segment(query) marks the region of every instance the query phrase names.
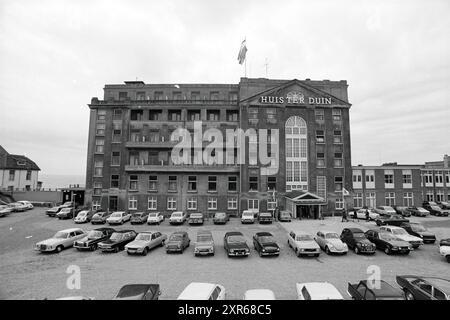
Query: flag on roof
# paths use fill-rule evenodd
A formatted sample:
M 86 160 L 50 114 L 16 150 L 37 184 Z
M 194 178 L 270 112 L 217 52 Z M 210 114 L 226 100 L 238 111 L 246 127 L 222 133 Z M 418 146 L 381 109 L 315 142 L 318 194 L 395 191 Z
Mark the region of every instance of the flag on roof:
M 239 64 L 243 64 L 246 58 L 247 47 L 246 46 L 246 40 L 244 40 L 241 44 L 241 45 L 238 56 L 237 61 L 238 59 Z

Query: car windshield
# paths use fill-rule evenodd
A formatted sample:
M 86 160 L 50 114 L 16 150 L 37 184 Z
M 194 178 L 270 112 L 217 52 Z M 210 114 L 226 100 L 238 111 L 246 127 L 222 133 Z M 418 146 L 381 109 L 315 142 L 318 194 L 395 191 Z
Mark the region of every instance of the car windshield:
M 53 238 L 60 239 L 66 239 L 68 235 L 68 233 L 66 232 L 60 232 L 62 231 L 58 232 L 53 236 Z
M 328 239 L 339 239 L 339 235 L 336 233 L 327 233 L 326 235 L 325 233 L 325 238 Z
M 398 215 L 394 215 L 390 216 L 390 219 L 402 219 L 402 217 Z
M 123 236 L 123 234 L 119 233 L 113 233 L 110 238 L 110 240 L 117 241 L 121 240 Z
M 190 218 L 195 218 L 196 219 L 204 217 L 201 215 L 203 214 L 192 214 L 191 213 Z
M 142 215 L 142 213 L 135 213 L 134 212 L 133 217 L 141 217 Z
M 366 238 L 365 234 L 362 232 L 357 232 L 353 233 L 354 238 Z
M 274 236 L 261 236 L 258 238 L 261 243 L 271 243 L 275 242 L 274 238 L 272 237 Z
M 290 214 L 286 212 L 285 213 L 281 213 L 281 216 L 286 217 L 290 217 Z
M 81 217 L 86 216 L 87 212 L 86 211 L 82 211 L 78 213 L 78 217 Z
M 60 211 L 63 213 L 69 212 L 72 210 L 68 208 L 65 208 Z
M 216 213 L 215 217 L 217 218 L 221 218 L 225 217 L 225 213 Z
M 174 213 L 173 212 L 172 217 L 180 217 L 183 215 L 180 213 Z
M 172 241 L 181 241 L 183 237 L 183 235 L 181 234 L 173 234 L 171 235 L 169 240 Z
M 149 241 L 151 240 L 151 234 L 145 233 L 141 233 L 137 235 L 136 240 Z
M 379 233 L 379 238 L 386 241 L 390 241 L 397 240 L 394 236 L 386 232 L 382 232 L 384 233 Z
M 120 213 L 114 213 L 110 216 L 113 217 L 120 217 L 123 215 Z
M 243 243 L 245 242 L 245 238 L 241 235 L 232 235 L 227 238 L 228 243 Z
M 427 230 L 424 226 L 416 224 L 411 224 L 411 229 L 416 232 L 422 232 L 427 231 Z
M 442 210 L 441 209 L 440 207 L 436 206 L 431 206 L 432 209 L 438 211 Z
M 95 239 L 99 238 L 103 236 L 103 233 L 101 231 L 95 230 L 93 230 L 88 233 L 88 238 L 91 239 Z
M 421 207 L 417 209 L 420 211 L 425 212 L 427 211 L 423 208 Z
M 197 236 L 197 242 L 211 242 L 212 240 L 212 236 L 207 234 L 202 234 Z
M 308 235 L 299 235 L 296 237 L 296 241 L 311 241 L 313 240 L 312 236 Z
M 393 229 L 392 232 L 393 234 L 398 235 L 403 235 L 408 233 L 403 229 Z
M 94 215 L 97 217 L 101 217 L 106 213 L 104 212 L 99 212 Z
M 159 215 L 156 213 L 151 213 L 150 212 L 149 217 L 156 217 Z

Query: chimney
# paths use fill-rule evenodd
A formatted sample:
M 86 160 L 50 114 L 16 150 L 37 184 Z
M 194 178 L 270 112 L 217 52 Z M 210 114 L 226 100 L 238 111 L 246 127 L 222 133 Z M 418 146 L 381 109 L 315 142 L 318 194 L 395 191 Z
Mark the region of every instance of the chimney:
M 449 168 L 450 166 L 450 157 L 446 154 L 445 153 L 443 161 L 444 167 L 445 168 Z

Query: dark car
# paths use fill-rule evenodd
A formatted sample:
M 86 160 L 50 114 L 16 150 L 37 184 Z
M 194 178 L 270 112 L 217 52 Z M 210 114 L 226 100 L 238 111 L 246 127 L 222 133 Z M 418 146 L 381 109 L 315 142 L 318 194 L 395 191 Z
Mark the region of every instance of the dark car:
M 158 300 L 161 293 L 159 284 L 129 284 L 122 287 L 114 298 L 114 300 Z
M 204 217 L 202 213 L 193 213 L 189 215 L 188 222 L 189 225 L 198 224 L 202 225 L 204 222 Z
M 271 233 L 267 232 L 257 232 L 253 237 L 253 244 L 255 249 L 259 254 L 261 256 L 278 256 L 280 252 L 280 248 L 276 241 Z
M 413 206 L 415 207 L 409 207 L 408 210 L 413 216 L 426 217 L 429 213 L 429 211 L 421 207 L 417 207 Z
M 376 224 L 379 226 L 386 225 L 399 226 L 403 223 L 408 222 L 410 221 L 399 215 L 384 215 L 382 216 L 381 216 L 375 220 Z
M 393 206 L 393 207 L 397 214 L 398 214 L 404 217 L 409 217 L 411 216 L 411 212 L 407 209 L 409 208 L 405 206 Z
M 234 231 L 236 232 L 227 232 L 224 237 L 224 248 L 227 253 L 228 257 L 237 256 L 247 256 L 250 254 L 250 250 L 247 244 L 246 240 L 241 232 L 240 232 Z
M 449 216 L 449 210 L 445 209 L 443 209 L 437 205 L 431 205 L 423 208 L 429 211 L 431 215 L 440 216 L 446 217 Z
M 440 240 L 440 241 L 439 245 L 442 246 L 450 246 L 450 238 L 446 238 L 448 239 L 444 239 Z
M 106 222 L 106 220 L 110 215 L 111 214 L 105 211 L 98 211 L 100 212 L 96 212 L 92 218 L 91 221 L 92 224 L 105 224 Z
M 411 250 L 411 245 L 407 242 L 398 239 L 391 234 L 387 232 L 381 232 L 377 230 L 369 230 L 365 232 L 366 237 L 373 243 L 376 245 L 377 249 L 382 250 L 387 254 L 399 253 L 404 254 L 409 254 Z
M 176 252 L 183 253 L 183 252 L 186 248 L 190 246 L 190 240 L 187 232 L 183 231 L 179 231 L 172 233 L 166 243 L 166 253 Z
M 422 239 L 424 243 L 435 243 L 436 239 L 436 236 L 432 233 L 427 230 L 422 224 L 409 222 L 410 223 L 403 223 L 399 226 L 404 229 L 410 234 L 414 236 L 418 237 Z
M 226 224 L 230 219 L 228 214 L 224 212 L 216 212 L 213 218 L 213 223 L 216 224 Z
M 439 206 L 443 209 L 445 209 L 450 210 L 450 203 L 446 201 L 443 201 L 439 203 Z
M 341 241 L 347 244 L 350 249 L 353 249 L 356 254 L 365 253 L 374 254 L 376 250 L 376 245 L 369 240 L 367 238 L 365 234 L 361 229 L 357 228 L 344 228 L 340 236 Z
M 147 212 L 134 212 L 131 217 L 130 219 L 130 223 L 133 224 L 142 224 L 147 222 L 148 217 L 149 213 Z
M 56 215 L 57 218 L 60 219 L 73 219 L 74 215 L 75 208 L 73 207 L 64 207 L 66 208 L 62 208 Z
M 291 222 L 292 218 L 291 212 L 283 210 L 279 212 L 278 219 L 281 222 Z
M 382 280 L 376 283 L 371 282 L 366 280 L 361 280 L 358 284 L 354 284 L 348 283 L 348 293 L 352 298 L 354 300 L 405 300 L 403 295 L 401 291 L 395 288 L 388 283 Z
M 263 223 L 272 223 L 273 219 L 273 217 L 271 213 L 267 212 L 260 212 L 258 215 L 258 221 L 260 224 Z
M 132 241 L 136 238 L 137 234 L 134 230 L 121 230 L 119 231 L 115 231 L 110 237 L 110 238 L 99 243 L 98 244 L 98 248 L 103 252 L 118 252 L 122 250 L 124 250 L 125 245 Z
M 400 276 L 396 276 L 396 281 L 398 285 L 402 288 L 404 293 L 407 300 L 450 300 L 450 280 L 436 277 L 426 277 L 410 275 L 402 275 Z
M 86 237 L 79 240 L 75 241 L 74 246 L 77 250 L 81 251 L 84 250 L 88 250 L 93 251 L 97 249 L 98 243 L 106 240 L 115 232 L 117 232 L 112 228 L 99 228 L 89 231 L 89 232 Z

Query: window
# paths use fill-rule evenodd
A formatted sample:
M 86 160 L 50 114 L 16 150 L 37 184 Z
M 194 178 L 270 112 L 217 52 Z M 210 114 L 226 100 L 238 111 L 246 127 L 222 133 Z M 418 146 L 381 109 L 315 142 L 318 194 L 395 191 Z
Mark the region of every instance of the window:
M 229 176 L 228 179 L 228 191 L 232 191 L 233 192 L 237 191 L 237 177 L 235 176 Z
M 122 120 L 122 110 L 120 109 L 114 109 L 113 112 L 113 120 Z
M 197 210 L 197 198 L 195 197 L 189 197 L 187 200 L 187 209 L 190 210 Z
M 219 100 L 219 92 L 213 91 L 214 92 L 210 92 L 210 100 Z
M 162 119 L 162 110 L 149 110 L 149 120 L 152 121 L 161 121 Z
M 182 93 L 178 91 L 174 91 L 172 94 L 173 100 L 182 100 Z
M 220 115 L 220 110 L 207 110 L 207 120 L 210 121 L 219 121 Z
M 97 138 L 95 141 L 95 153 L 104 153 L 104 144 L 105 140 L 103 139 Z
M 446 171 L 445 176 L 445 180 L 447 188 L 448 187 L 450 187 L 450 171 Z
M 158 177 L 153 175 L 150 175 L 149 178 L 149 183 L 148 190 L 151 191 L 157 191 L 157 187 Z
M 316 130 L 316 142 L 319 143 L 325 143 L 325 139 L 324 130 Z
M 333 119 L 334 122 L 338 122 L 342 120 L 341 109 L 333 109 L 332 113 Z
M 94 163 L 94 176 L 99 177 L 103 176 L 103 160 L 95 160 Z
M 434 203 L 434 195 L 433 191 L 427 191 L 426 194 L 426 201 L 433 201 Z
M 169 176 L 169 181 L 168 190 L 172 192 L 176 192 L 177 190 L 177 176 Z
M 196 191 L 197 189 L 197 177 L 195 176 L 188 176 L 188 191 Z
M 342 153 L 334 153 L 334 166 L 335 168 L 339 168 L 343 167 L 343 158 L 342 160 L 343 156 Z
M 306 190 L 308 186 L 307 167 L 307 131 L 306 122 L 301 117 L 293 116 L 286 121 L 285 128 L 286 139 L 285 142 L 287 151 L 286 154 L 286 189 L 287 191 L 299 189 Z
M 402 174 L 403 184 L 412 184 L 412 174 L 411 170 L 403 170 Z
M 435 181 L 436 185 L 438 185 L 443 186 L 443 180 L 444 182 L 443 173 L 442 171 L 436 171 L 435 174 Z
M 343 177 L 341 176 L 335 176 L 335 191 L 342 191 L 343 187 Z
M 431 171 L 425 171 L 424 176 L 423 174 L 425 185 L 429 186 L 433 186 L 433 172 Z
M 325 161 L 325 153 L 323 152 L 318 152 L 317 155 L 317 167 L 320 168 L 324 168 L 326 166 Z
M 129 190 L 135 191 L 138 190 L 138 176 L 136 175 L 130 175 L 129 178 Z
M 175 197 L 168 197 L 167 200 L 167 209 L 170 210 L 176 210 L 177 205 L 177 201 Z
M 266 110 L 267 118 L 267 122 L 272 123 L 276 123 L 277 117 L 276 113 L 276 109 L 274 108 L 267 108 Z
M 97 123 L 96 128 L 96 135 L 99 136 L 104 136 L 105 134 L 105 126 L 107 126 L 103 123 Z
M 271 176 L 267 177 L 267 189 L 270 190 L 276 190 L 277 184 L 277 178 L 275 177 L 269 177 Z
M 181 110 L 169 110 L 168 113 L 168 117 L 169 121 L 181 121 Z
M 393 184 L 393 174 L 386 174 L 384 175 L 385 183 L 386 184 Z
M 334 130 L 333 135 L 334 133 L 333 138 L 333 143 L 336 144 L 341 144 L 342 142 L 342 131 L 340 130 Z
M 354 206 L 355 208 L 359 208 L 363 207 L 363 200 L 362 193 L 356 192 L 358 193 L 355 193 L 353 198 L 354 200 Z
M 441 190 L 440 190 L 436 192 L 436 201 L 439 202 L 445 201 L 444 198 L 444 192 Z
M 258 177 L 256 176 L 250 176 L 249 179 L 249 191 L 258 191 Z
M 119 175 L 111 175 L 111 182 L 110 187 L 113 188 L 119 188 Z
M 114 166 L 119 166 L 120 164 L 120 152 L 118 151 L 114 151 L 112 152 L 111 165 Z
M 318 122 L 323 122 L 324 120 L 324 110 L 322 109 L 316 109 L 315 112 L 315 120 Z
M 106 110 L 98 110 L 97 113 L 97 121 L 105 121 L 106 119 Z
M 229 197 L 227 200 L 227 206 L 228 210 L 236 210 L 238 208 L 237 205 L 237 198 L 235 197 Z
M 374 182 L 374 174 L 372 173 L 367 173 L 366 171 L 365 179 L 366 177 L 366 182 Z
M 163 100 L 163 97 L 164 95 L 162 91 L 155 91 L 154 95 L 154 99 L 157 100 Z
M 215 197 L 208 197 L 208 210 L 217 210 L 217 198 Z
M 195 92 L 191 92 L 190 97 L 191 100 L 195 101 L 200 100 L 200 92 L 196 91 Z
M 27 170 L 26 176 L 26 180 L 31 180 L 32 171 L 31 170 Z
M 236 92 L 230 92 L 229 95 L 229 100 L 233 102 L 236 102 L 238 99 L 238 93 Z
M 102 191 L 102 183 L 97 181 L 95 181 L 93 185 L 93 194 L 97 196 L 101 195 Z
M 93 211 L 100 209 L 101 205 L 100 204 L 100 200 L 96 198 L 94 199 L 93 197 L 92 206 L 92 210 L 95 210 Z
M 259 200 L 257 199 L 248 199 L 248 208 L 249 210 L 253 209 L 255 210 L 259 210 Z
M 353 172 L 353 182 L 362 182 L 362 176 L 361 171 L 355 172 L 357 171 Z
M 336 198 L 335 203 L 335 209 L 340 210 L 344 208 L 344 202 L 342 198 Z
M 140 91 L 136 92 L 136 100 L 146 100 L 146 96 L 145 91 Z
M 258 122 L 258 108 L 253 107 L 249 107 L 248 110 L 248 119 L 249 123 L 254 124 Z
M 228 110 L 227 109 L 226 114 L 227 121 L 231 121 L 235 122 L 239 121 L 238 111 L 234 110 Z
M 119 123 L 113 123 L 112 140 L 112 142 L 121 142 L 121 137 L 122 133 L 121 124 Z
M 217 176 L 208 176 L 208 191 L 211 192 L 216 192 L 217 190 Z
M 154 196 L 149 196 L 148 199 L 148 210 L 157 210 L 157 198 Z
M 276 209 L 277 205 L 277 204 L 276 200 L 270 199 L 271 200 L 267 200 L 267 210 L 270 211 L 274 211 Z
M 189 110 L 188 109 L 187 114 L 188 121 L 199 121 L 201 118 L 201 114 L 200 110 Z
M 403 195 L 403 205 L 407 207 L 410 207 L 414 205 L 413 197 L 413 193 L 411 192 L 405 192 Z
M 138 204 L 137 196 L 135 195 L 131 195 L 133 196 L 129 196 L 129 202 L 128 200 L 129 205 L 128 206 L 129 210 L 136 210 L 137 208 L 137 202 Z
M 324 176 L 317 176 L 317 194 L 318 196 L 323 198 L 326 199 L 326 177 Z
M 395 193 L 393 192 L 386 192 L 385 195 L 385 205 L 388 206 L 394 206 L 395 204 Z
M 126 92 L 119 92 L 119 100 L 123 100 L 127 99 L 128 95 L 128 93 Z
M 376 193 L 374 192 L 368 192 L 370 193 L 366 193 L 366 203 L 365 205 L 370 208 L 375 208 L 376 206 Z

